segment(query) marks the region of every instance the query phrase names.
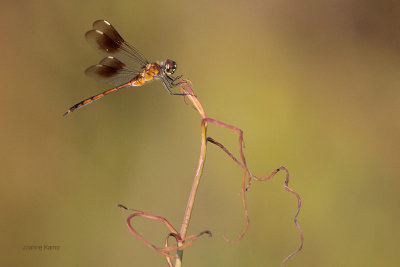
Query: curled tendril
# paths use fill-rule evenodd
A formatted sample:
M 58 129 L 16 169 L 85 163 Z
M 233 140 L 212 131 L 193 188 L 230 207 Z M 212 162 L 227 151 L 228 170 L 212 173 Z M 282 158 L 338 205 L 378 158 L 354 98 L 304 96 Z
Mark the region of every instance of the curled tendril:
M 163 217 L 150 214 L 145 212 L 139 211 L 128 216 L 126 223 L 128 228 L 132 235 L 133 235 L 144 243 L 152 249 L 165 256 L 169 265 L 171 262 L 170 258 L 176 258 L 176 256 L 170 254 L 170 253 L 178 250 L 182 250 L 190 246 L 192 243 L 194 241 L 200 237 L 205 234 L 212 236 L 211 232 L 207 230 L 200 233 L 188 236 L 184 239 L 181 237 L 174 227 L 170 224 L 168 220 Z M 162 222 L 168 229 L 170 232 L 166 238 L 165 247 L 161 248 L 154 245 L 144 237 L 135 230 L 132 225 L 131 220 L 136 217 L 141 217 Z M 174 245 L 170 246 L 168 243 L 169 236 L 175 238 L 176 242 L 183 245 Z M 136 211 L 138 210 L 127 208 L 126 206 L 119 204 L 118 206 L 127 210 L 131 210 Z

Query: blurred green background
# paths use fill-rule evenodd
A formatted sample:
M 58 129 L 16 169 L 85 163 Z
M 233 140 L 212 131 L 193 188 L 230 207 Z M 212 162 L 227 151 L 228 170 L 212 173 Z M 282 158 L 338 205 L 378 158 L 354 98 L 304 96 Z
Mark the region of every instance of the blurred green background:
M 136 88 L 124 89 L 66 117 L 61 117 L 67 108 L 85 98 L 108 88 L 84 76 L 84 69 L 100 60 L 101 56 L 90 48 L 83 36 L 95 19 L 108 19 L 124 37 L 151 60 L 173 59 L 179 63 L 177 73 L 189 78 L 209 117 L 240 127 L 245 133 L 246 154 L 249 166 L 256 175 L 264 176 L 283 164 L 291 173 L 291 187 L 301 195 L 304 204 L 299 219 L 305 237 L 304 250 L 290 261 L 287 266 L 398 266 L 400 203 L 399 185 L 400 43 L 400 3 L 396 1 L 140 1 L 2 1 L 0 13 L 1 42 L 0 103 L 1 118 L 0 189 L 0 266 L 166 266 L 163 258 L 129 234 L 124 222 L 129 213 L 116 207 L 117 203 L 166 217 L 179 229 L 197 164 L 200 146 L 200 117 L 178 97 L 170 96 L 159 82 Z M 244 224 L 240 196 L 241 170 L 219 149 L 210 145 L 190 228 L 189 234 L 210 230 L 215 236 L 201 238 L 184 252 L 184 266 L 278 266 L 282 259 L 298 247 L 298 236 L 292 220 L 296 210 L 296 199 L 283 190 L 284 173 L 265 183 L 254 183 L 248 197 L 251 226 L 244 239 L 236 245 L 227 244 L 222 237 L 224 230 L 231 239 L 239 234 Z M 161 224 L 137 219 L 138 230 L 160 247 L 167 232 Z M 237 137 L 229 131 L 210 125 L 209 134 L 237 153 Z M 31 245 L 55 245 L 61 248 L 54 252 L 27 251 L 22 248 Z

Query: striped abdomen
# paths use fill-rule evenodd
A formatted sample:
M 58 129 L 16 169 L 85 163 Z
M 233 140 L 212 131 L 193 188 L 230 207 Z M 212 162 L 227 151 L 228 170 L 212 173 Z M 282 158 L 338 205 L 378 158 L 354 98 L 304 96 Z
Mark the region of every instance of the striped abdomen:
M 105 91 L 96 95 L 86 99 L 76 104 L 67 110 L 68 111 L 64 113 L 64 116 L 72 112 L 101 98 L 105 96 L 122 88 L 129 86 L 140 86 L 144 84 L 149 81 L 153 80 L 159 76 L 161 71 L 161 67 L 156 63 L 152 63 L 144 66 L 144 70 L 133 78 L 132 80 L 126 83 Z

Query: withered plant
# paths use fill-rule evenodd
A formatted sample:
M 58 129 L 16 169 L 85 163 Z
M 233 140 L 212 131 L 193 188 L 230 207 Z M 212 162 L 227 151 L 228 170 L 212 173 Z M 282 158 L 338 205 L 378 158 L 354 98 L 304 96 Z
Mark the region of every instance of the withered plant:
M 294 223 L 298 230 L 300 240 L 298 248 L 294 252 L 290 254 L 282 261 L 281 266 L 284 266 L 287 261 L 301 250 L 303 245 L 303 235 L 297 220 L 301 206 L 301 200 L 299 194 L 297 193 L 288 186 L 289 182 L 289 171 L 283 166 L 276 169 L 271 173 L 264 177 L 259 177 L 252 174 L 247 165 L 243 150 L 243 131 L 235 126 L 229 125 L 217 120 L 207 117 L 202 105 L 192 90 L 190 81 L 182 78 L 180 87 L 185 103 L 194 108 L 201 115 L 201 148 L 199 161 L 187 204 L 181 227 L 179 231 L 165 218 L 134 209 L 130 209 L 123 205 L 119 204 L 123 209 L 134 211 L 126 220 L 127 227 L 131 233 L 149 247 L 153 249 L 164 256 L 169 266 L 173 266 L 172 260 L 175 260 L 175 267 L 182 266 L 183 252 L 188 247 L 197 239 L 204 234 L 211 236 L 211 231 L 204 231 L 200 233 L 191 235 L 187 235 L 188 228 L 190 221 L 193 207 L 205 161 L 208 143 L 214 144 L 224 152 L 237 164 L 243 169 L 241 193 L 241 197 L 246 223 L 245 227 L 235 240 L 229 240 L 224 233 L 223 238 L 230 243 L 235 243 L 240 241 L 247 231 L 250 225 L 248 211 L 246 201 L 246 197 L 252 184 L 252 180 L 261 181 L 266 181 L 272 178 L 280 171 L 284 171 L 286 175 L 284 183 L 284 189 L 295 196 L 297 199 L 297 211 L 294 217 Z M 137 232 L 133 226 L 132 218 L 139 217 L 160 221 L 167 227 L 170 233 L 165 239 L 165 247 L 157 247 Z M 238 135 L 238 148 L 239 157 L 235 157 L 223 144 L 208 136 L 207 129 L 209 123 L 228 129 L 234 132 Z M 176 240 L 172 246 L 169 242 L 170 236 Z

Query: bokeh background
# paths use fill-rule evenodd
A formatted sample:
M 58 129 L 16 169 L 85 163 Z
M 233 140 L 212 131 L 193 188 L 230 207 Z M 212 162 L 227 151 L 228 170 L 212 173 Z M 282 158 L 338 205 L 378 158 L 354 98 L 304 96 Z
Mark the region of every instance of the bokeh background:
M 178 97 L 169 95 L 158 81 L 141 88 L 124 89 L 66 117 L 61 117 L 66 109 L 82 99 L 109 88 L 85 77 L 83 70 L 102 58 L 88 46 L 83 36 L 95 19 L 108 19 L 124 37 L 151 60 L 173 59 L 178 62 L 178 72 L 191 80 L 208 116 L 242 128 L 245 133 L 245 151 L 249 166 L 256 175 L 265 175 L 283 164 L 292 173 L 290 186 L 302 196 L 303 204 L 299 219 L 305 238 L 304 249 L 286 266 L 399 266 L 400 172 L 399 125 L 400 103 L 400 3 L 396 1 L 351 0 L 321 1 L 102 1 L 2 1 L 0 10 L 1 48 L 0 95 L 1 126 L 0 137 L 0 266 L 166 266 L 163 258 L 129 234 L 124 222 L 129 213 L 116 207 L 118 203 L 165 217 L 179 229 L 197 164 L 200 146 L 200 117 Z M 240 196 L 241 171 L 220 149 L 210 146 L 189 232 L 212 231 L 214 237 L 198 239 L 184 254 L 184 266 L 278 266 L 282 259 L 297 248 L 299 240 L 292 220 L 296 210 L 296 199 L 283 190 L 283 173 L 267 183 L 254 183 L 248 198 L 251 226 L 244 239 L 238 244 L 227 244 L 222 237 L 224 230 L 229 238 L 236 238 L 244 225 Z M 137 228 L 156 245 L 162 245 L 167 230 L 158 223 L 137 219 Z M 237 137 L 231 132 L 211 125 L 208 134 L 237 152 Z M 59 251 L 25 251 L 23 246 L 50 245 L 60 246 Z

